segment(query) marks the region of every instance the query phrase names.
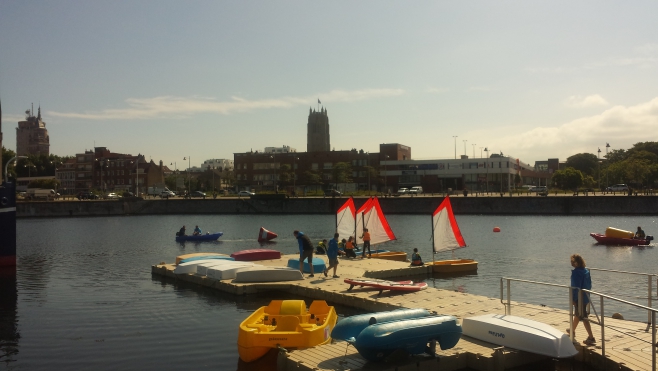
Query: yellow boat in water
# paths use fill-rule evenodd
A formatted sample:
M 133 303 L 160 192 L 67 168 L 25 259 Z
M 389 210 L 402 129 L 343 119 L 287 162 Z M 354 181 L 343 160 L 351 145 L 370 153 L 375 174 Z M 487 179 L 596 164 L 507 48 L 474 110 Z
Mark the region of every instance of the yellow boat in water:
M 269 350 L 278 346 L 288 349 L 301 349 L 329 343 L 331 339 L 330 335 L 337 321 L 337 316 L 333 306 L 328 306 L 326 301 L 320 300 L 313 301 L 307 312 L 305 301 L 301 300 L 273 300 L 268 306 L 259 308 L 240 324 L 238 339 L 238 349 L 240 358 L 246 362 L 251 362 L 265 355 Z

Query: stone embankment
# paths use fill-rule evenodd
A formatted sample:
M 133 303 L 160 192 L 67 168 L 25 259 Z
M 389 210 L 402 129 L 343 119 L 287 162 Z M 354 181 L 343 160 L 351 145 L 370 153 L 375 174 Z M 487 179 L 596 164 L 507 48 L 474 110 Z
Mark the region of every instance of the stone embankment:
M 142 215 L 193 214 L 333 214 L 347 199 L 343 198 L 293 198 L 271 199 L 228 198 L 218 199 L 194 199 L 190 200 L 176 199 L 164 200 L 156 199 L 148 200 L 136 199 L 132 200 L 24 202 L 17 202 L 17 218 L 36 217 L 58 217 Z M 510 196 L 501 197 L 451 197 L 454 214 L 460 215 L 649 215 L 658 215 L 658 196 L 564 196 L 560 197 Z M 380 198 L 380 203 L 385 214 L 431 214 L 444 198 L 440 196 L 431 196 L 390 198 Z M 365 198 L 355 198 L 356 208 L 365 202 Z

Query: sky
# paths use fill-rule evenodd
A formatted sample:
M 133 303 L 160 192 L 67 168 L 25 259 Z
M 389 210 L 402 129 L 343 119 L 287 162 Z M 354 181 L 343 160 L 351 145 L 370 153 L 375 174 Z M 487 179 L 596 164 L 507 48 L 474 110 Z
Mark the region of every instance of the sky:
M 286 145 L 306 152 L 306 125 L 310 108 L 327 108 L 332 148 L 338 150 L 360 149 L 378 153 L 380 143 L 399 143 L 411 147 L 412 159 L 441 159 L 464 155 L 479 157 L 501 152 L 527 163 L 581 153 L 605 154 L 605 149 L 626 149 L 638 142 L 658 140 L 658 1 L 577 1 L 247 1 L 0 1 L 0 95 L 5 148 L 16 150 L 15 128 L 32 104 L 40 109 L 50 136 L 50 152 L 60 156 L 73 155 L 98 146 L 120 153 L 137 154 L 181 168 L 215 158 L 233 159 L 233 154 Z

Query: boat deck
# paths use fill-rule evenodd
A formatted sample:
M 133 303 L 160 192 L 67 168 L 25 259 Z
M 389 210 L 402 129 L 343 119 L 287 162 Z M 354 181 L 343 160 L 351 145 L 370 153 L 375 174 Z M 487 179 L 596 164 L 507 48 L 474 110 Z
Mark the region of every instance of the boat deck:
M 452 315 L 461 318 L 490 313 L 504 313 L 504 307 L 499 299 L 429 287 L 419 292 L 401 293 L 386 291 L 381 295 L 377 289 L 356 287 L 348 292 L 349 285 L 343 282 L 343 278 L 387 278 L 429 274 L 429 266 L 411 267 L 409 263 L 379 259 L 340 259 L 337 273 L 341 278 L 324 277 L 323 272 L 316 272 L 315 277 L 297 281 L 266 283 L 234 283 L 229 280 L 221 281 L 193 274 L 173 275 L 174 265 L 162 263 L 152 266 L 152 273 L 178 279 L 238 295 L 255 293 L 263 291 L 282 290 L 313 299 L 318 299 L 375 312 L 400 308 L 423 308 L 442 314 Z M 503 370 L 549 359 L 545 357 L 501 347 L 464 336 L 454 348 L 445 351 L 437 350 L 437 357 L 415 356 L 401 360 L 393 360 L 376 366 L 377 370 L 438 370 L 453 370 L 459 370 L 467 367 L 478 370 Z M 592 328 L 598 342 L 595 347 L 576 344 L 579 354 L 575 359 L 599 369 L 632 370 L 651 370 L 652 355 L 651 334 L 645 323 L 605 317 L 606 357 L 602 356 L 600 327 L 593 323 Z M 278 364 L 288 370 L 364 370 L 373 368 L 355 350 L 344 342 L 337 342 L 333 344 L 283 354 Z M 512 314 L 540 321 L 561 330 L 569 327 L 569 311 L 512 301 Z M 289 258 L 298 258 L 298 255 L 286 255 L 279 259 L 256 262 L 268 266 L 286 266 Z M 555 369 L 568 369 L 573 360 L 562 360 L 555 363 Z M 576 340 L 583 341 L 587 334 L 581 324 L 576 331 Z

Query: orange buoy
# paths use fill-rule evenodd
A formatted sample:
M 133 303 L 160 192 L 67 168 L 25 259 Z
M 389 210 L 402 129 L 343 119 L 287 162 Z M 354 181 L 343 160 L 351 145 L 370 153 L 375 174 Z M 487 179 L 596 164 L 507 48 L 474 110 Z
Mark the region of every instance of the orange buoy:
M 494 227 L 493 230 L 493 232 L 499 232 L 502 230 L 498 227 Z

